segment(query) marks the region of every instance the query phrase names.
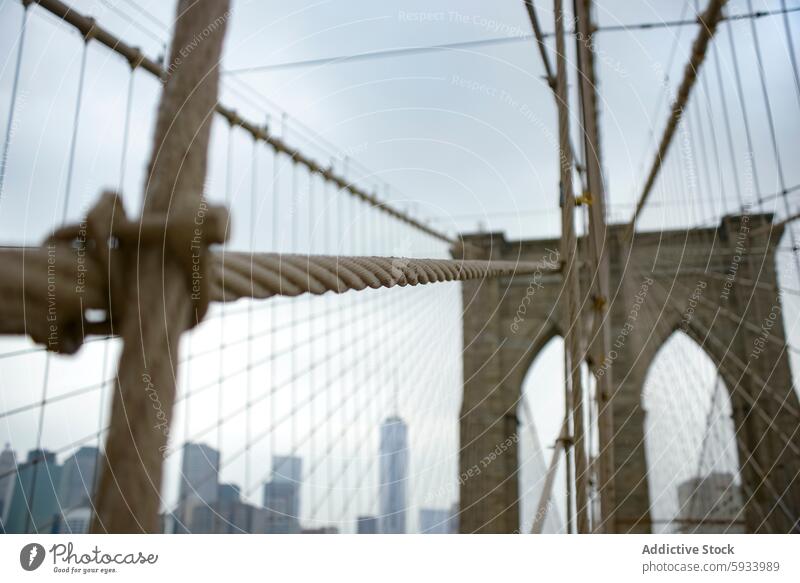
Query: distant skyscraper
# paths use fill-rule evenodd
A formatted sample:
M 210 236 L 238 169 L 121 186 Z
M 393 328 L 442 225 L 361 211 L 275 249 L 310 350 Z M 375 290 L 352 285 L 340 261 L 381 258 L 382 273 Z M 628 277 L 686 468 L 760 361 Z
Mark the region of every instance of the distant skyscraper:
M 744 518 L 740 514 L 743 507 L 743 499 L 740 486 L 734 483 L 733 476 L 729 473 L 714 472 L 702 478 L 693 478 L 678 485 L 678 496 L 681 509 L 678 518 L 680 519 L 679 532 L 707 534 L 723 533 L 740 534 L 745 532 L 744 525 L 737 522 Z
M 31 532 L 50 533 L 57 529 L 58 523 L 58 505 L 56 489 L 60 481 L 61 468 L 57 463 L 54 453 L 41 449 L 36 449 L 29 452 L 26 462 L 18 466 L 11 502 L 6 523 L 6 531 L 10 533 L 22 533 Z
M 407 486 L 409 459 L 407 440 L 407 426 L 399 417 L 393 416 L 386 419 L 381 427 L 380 444 L 380 478 L 379 482 L 380 514 L 380 532 L 388 534 L 406 533 Z
M 287 482 L 300 484 L 302 476 L 302 459 L 294 456 L 275 456 L 273 463 L 272 474 L 272 481 L 279 482 Z
M 96 478 L 96 468 L 99 454 L 99 450 L 95 447 L 81 447 L 71 456 L 65 460 L 62 469 L 61 478 L 58 491 L 62 512 L 66 512 L 79 507 L 89 507 L 91 499 L 95 489 L 93 483 Z
M 357 519 L 357 534 L 376 534 L 379 532 L 378 527 L 378 518 L 371 516 L 359 516 Z
M 294 510 L 298 505 L 297 499 L 298 495 L 297 485 L 288 482 L 272 481 L 265 484 L 264 489 L 264 506 L 267 512 L 267 532 L 275 534 L 294 534 L 300 532 L 299 520 Z
M 64 513 L 59 521 L 58 533 L 65 534 L 83 534 L 88 533 L 92 515 L 92 509 L 89 507 L 79 507 L 68 510 L 64 509 Z
M 10 444 L 6 443 L 4 449 L 0 455 L 0 532 L 4 532 L 9 508 L 11 504 L 11 500 L 16 480 L 16 457 L 14 451 L 10 449 Z
M 300 533 L 299 519 L 300 511 L 300 491 L 302 479 L 302 459 L 294 456 L 274 456 L 272 471 L 272 480 L 265 484 L 263 501 L 267 514 L 267 530 L 271 533 Z
M 220 484 L 218 491 L 218 501 L 227 503 L 232 502 L 239 502 L 241 490 L 238 485 L 230 483 L 231 484 Z
M 174 533 L 196 532 L 209 533 L 213 531 L 214 526 L 211 514 L 207 513 L 194 517 L 195 511 L 204 512 L 200 509 L 209 507 L 217 501 L 219 490 L 219 452 L 209 446 L 198 443 L 184 443 L 179 493 L 179 503 L 175 516 Z M 208 518 L 208 525 L 202 523 L 204 517 Z
M 451 508 L 451 512 L 449 528 L 449 533 L 454 534 L 458 534 L 460 525 L 460 507 L 459 502 L 454 502 Z
M 420 533 L 425 534 L 450 534 L 451 528 L 452 510 L 448 509 L 440 509 L 422 508 L 419 515 L 420 525 Z
M 181 500 L 186 501 L 193 498 L 209 505 L 217 500 L 218 491 L 219 455 L 218 451 L 204 444 L 196 443 L 186 443 L 183 448 L 183 456 L 181 473 L 180 489 L 179 493 Z
M 252 532 L 252 524 L 255 508 L 241 500 L 239 486 L 232 484 L 220 484 L 216 501 L 210 504 L 204 504 L 197 501 L 189 507 L 190 513 L 185 526 L 188 531 L 195 534 L 220 534 Z

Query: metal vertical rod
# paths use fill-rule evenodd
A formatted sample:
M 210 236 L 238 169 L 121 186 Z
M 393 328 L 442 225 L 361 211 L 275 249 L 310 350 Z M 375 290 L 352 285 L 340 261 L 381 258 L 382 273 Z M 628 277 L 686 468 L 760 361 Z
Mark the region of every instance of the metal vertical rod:
M 607 248 L 606 199 L 602 168 L 597 109 L 597 87 L 592 46 L 590 39 L 593 29 L 591 18 L 591 0 L 575 0 L 576 34 L 580 83 L 579 87 L 582 113 L 585 163 L 589 193 L 589 222 L 588 235 L 591 261 L 593 269 L 591 276 L 594 313 L 592 336 L 593 340 L 589 350 L 590 361 L 596 366 L 601 366 L 610 350 L 611 336 L 611 324 L 609 310 L 609 261 Z M 603 375 L 596 376 L 596 397 L 598 409 L 599 456 L 598 486 L 601 503 L 601 524 L 606 532 L 615 532 L 614 517 L 615 503 L 613 438 L 614 434 L 612 397 L 613 391 L 611 366 Z
M 557 98 L 560 154 L 559 162 L 562 196 L 562 241 L 566 306 L 566 314 L 564 330 L 565 345 L 570 357 L 569 375 L 571 379 L 576 492 L 577 533 L 585 533 L 589 531 L 587 496 L 587 465 L 585 453 L 582 380 L 580 366 L 583 360 L 580 341 L 578 260 L 577 255 L 577 242 L 574 225 L 574 213 L 575 201 L 572 182 L 573 163 L 569 139 L 569 110 L 567 88 L 567 77 L 562 0 L 555 0 L 556 58 L 556 94 Z

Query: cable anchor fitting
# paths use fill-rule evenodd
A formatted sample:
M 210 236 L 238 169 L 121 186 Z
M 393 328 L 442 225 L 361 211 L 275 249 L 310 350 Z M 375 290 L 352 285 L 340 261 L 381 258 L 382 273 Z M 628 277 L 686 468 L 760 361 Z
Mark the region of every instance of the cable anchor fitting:
M 584 205 L 591 206 L 593 201 L 590 191 L 584 191 L 581 195 L 575 198 L 575 202 L 576 206 L 580 206 Z

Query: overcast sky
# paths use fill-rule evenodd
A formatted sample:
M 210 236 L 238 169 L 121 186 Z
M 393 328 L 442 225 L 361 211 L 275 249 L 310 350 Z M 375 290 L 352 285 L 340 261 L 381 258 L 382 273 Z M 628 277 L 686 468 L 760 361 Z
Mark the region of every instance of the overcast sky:
M 324 0 L 315 2 L 234 2 L 224 53 L 222 100 L 325 162 L 330 160 L 351 178 L 450 234 L 483 228 L 503 232 L 509 239 L 558 236 L 556 112 L 535 45 L 527 37 L 496 45 L 264 71 L 261 66 L 360 53 L 530 34 L 523 2 L 466 0 L 385 2 Z M 68 218 L 81 217 L 101 188 L 121 185 L 130 212 L 138 208 L 160 85 L 145 73 L 136 72 L 128 103 L 129 67 L 120 57 L 93 42 L 88 47 L 73 165 L 69 159 L 83 42 L 75 31 L 34 6 L 30 14 L 0 210 L 0 242 L 36 244 L 61 218 L 63 202 L 69 191 Z M 772 152 L 749 20 L 723 24 L 688 111 L 698 173 L 695 195 L 675 185 L 685 167 L 672 155 L 640 225 L 653 230 L 713 223 L 739 207 L 734 187 L 747 181 L 744 127 L 738 103 L 728 34 L 733 30 L 753 137 L 761 195 L 772 194 L 782 187 Z M 697 26 L 598 33 L 596 39 L 603 160 L 612 221 L 628 220 L 667 115 L 665 96 L 675 92 Z M 235 249 L 269 249 L 446 257 L 447 248 L 398 228 L 385 238 L 385 220 L 354 206 L 345 223 L 335 223 L 331 204 L 320 190 L 312 191 L 296 211 L 312 220 L 300 222 L 293 236 L 284 220 L 275 236 L 268 197 L 258 197 L 251 234 L 252 143 L 242 131 L 232 132 L 218 118 L 214 126 L 208 196 L 232 204 Z M 442 397 L 422 410 L 411 399 L 399 408 L 411 425 L 413 469 L 426 485 L 414 504 L 445 507 L 455 500 L 456 428 L 461 372 L 457 366 L 435 381 Z M 783 19 L 777 15 L 755 21 L 787 188 L 800 183 L 800 167 L 795 162 L 800 126 L 800 103 L 791 71 Z M 70 3 L 153 58 L 163 54 L 175 2 L 142 1 L 143 12 L 125 0 L 83 1 Z M 459 287 L 446 285 L 438 291 L 415 292 L 405 308 L 437 307 L 441 322 L 430 344 L 385 340 L 404 363 L 436 358 L 432 346 L 456 362 L 461 340 Z M 551 445 L 561 424 L 561 357 L 559 340 L 542 355 L 525 386 L 534 406 L 539 441 Z M 694 3 L 598 0 L 596 15 L 599 26 L 694 18 Z M 42 385 L 43 355 L 0 360 L 0 411 L 33 402 Z M 5 136 L 22 16 L 20 1 L 0 1 L 0 130 Z M 50 381 L 54 394 L 100 380 L 104 349 L 98 345 L 84 350 L 78 363 L 58 358 Z M 369 381 L 382 387 L 381 406 L 361 422 L 370 441 L 362 451 L 376 452 L 377 422 L 393 408 L 392 375 Z M 25 418 L 3 420 L 2 431 L 20 452 L 35 445 L 35 411 Z M 215 354 L 194 367 L 195 378 L 208 379 L 247 363 L 243 350 L 231 350 L 220 365 Z M 55 448 L 78 436 L 62 422 L 79 410 L 70 404 L 49 422 L 44 445 Z M 214 419 L 218 386 L 190 423 L 178 412 L 187 436 Z M 393 329 L 407 320 L 385 297 L 376 309 L 375 320 Z M 530 517 L 542 460 L 538 458 L 523 468 L 523 483 L 533 484 L 524 512 Z M 256 182 L 263 189 L 274 170 L 274 157 L 259 148 Z M 221 335 L 212 322 L 199 332 L 191 349 L 211 348 Z M 289 205 L 292 173 L 278 162 L 278 185 Z M 373 485 L 368 485 L 349 517 L 371 511 Z M 669 359 L 688 351 L 699 370 L 708 365 L 689 344 L 676 347 Z M 246 320 L 231 319 L 224 336 L 247 335 Z M 731 152 L 726 140 L 721 93 L 731 113 Z M 368 299 L 315 302 L 326 311 L 353 300 L 369 310 Z M 244 481 L 244 464 L 234 464 L 224 479 Z M 544 29 L 554 28 L 548 3 L 540 3 Z M 244 435 L 239 426 L 223 448 L 234 451 Z M 731 0 L 729 13 L 748 12 L 746 0 Z M 800 32 L 800 11 L 788 16 L 795 39 Z M 778 9 L 779 0 L 756 0 L 755 9 Z M 3 339 L 3 352 L 26 346 L 26 341 Z M 411 391 L 430 378 L 423 372 L 419 381 L 406 379 L 404 390 Z M 339 510 L 325 502 L 322 514 L 332 521 Z M 314 450 L 302 451 L 311 460 L 326 446 L 322 437 Z M 123 143 L 125 111 L 131 107 L 128 141 Z M 101 406 L 96 394 L 82 406 L 97 412 Z M 798 288 L 796 276 L 781 265 L 782 277 Z M 83 429 L 98 428 L 98 417 L 92 412 Z M 775 198 L 763 209 L 786 213 Z M 319 342 L 317 355 L 339 344 Z M 297 188 L 308 193 L 307 178 L 300 176 Z M 327 241 L 320 235 L 325 224 L 334 230 Z M 268 470 L 265 459 L 249 479 Z M 437 452 L 429 432 L 439 428 Z M 242 391 L 224 405 L 234 410 Z M 114 350 L 105 355 L 113 371 Z M 267 316 L 253 326 L 270 326 Z M 759 196 L 752 187 L 744 198 Z

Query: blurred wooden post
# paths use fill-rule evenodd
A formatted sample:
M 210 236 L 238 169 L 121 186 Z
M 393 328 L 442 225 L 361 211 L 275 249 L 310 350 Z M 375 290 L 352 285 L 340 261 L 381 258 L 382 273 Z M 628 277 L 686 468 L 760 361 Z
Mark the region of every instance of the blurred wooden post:
M 597 114 L 597 90 L 592 45 L 591 0 L 575 0 L 576 36 L 584 144 L 584 162 L 587 174 L 588 195 L 589 221 L 588 233 L 591 267 L 590 275 L 593 310 L 592 343 L 588 352 L 588 358 L 591 368 L 595 369 L 603 364 L 609 354 L 611 345 L 611 323 L 609 313 L 609 264 L 607 246 L 606 206 Z M 600 531 L 615 533 L 614 515 L 615 503 L 613 440 L 614 431 L 612 400 L 612 366 L 610 360 L 604 374 L 596 375 L 596 397 L 598 408 L 599 453 L 598 458 L 598 487 L 601 504 L 601 516 Z
M 581 346 L 579 265 L 574 220 L 575 197 L 573 190 L 573 161 L 569 138 L 569 111 L 562 0 L 555 0 L 556 68 L 556 97 L 558 109 L 559 144 L 559 162 L 562 202 L 562 258 L 566 304 L 564 327 L 565 349 L 569 355 L 569 368 L 566 381 L 571 387 L 574 445 L 577 533 L 589 532 L 588 512 L 587 463 L 585 448 L 583 413 L 583 397 L 581 373 L 583 354 Z
M 161 245 L 141 245 L 126 251 L 124 293 L 126 310 L 118 325 L 124 345 L 121 356 L 106 445 L 91 531 L 116 533 L 159 532 L 162 471 L 162 448 L 166 445 L 172 416 L 178 365 L 177 358 L 181 334 L 193 324 L 191 291 L 186 267 L 165 243 Z M 142 218 L 168 221 L 177 220 L 182 212 L 200 205 L 206 173 L 210 127 L 218 96 L 219 64 L 229 12 L 228 0 L 180 0 L 177 7 L 174 36 L 165 75 L 143 205 Z

